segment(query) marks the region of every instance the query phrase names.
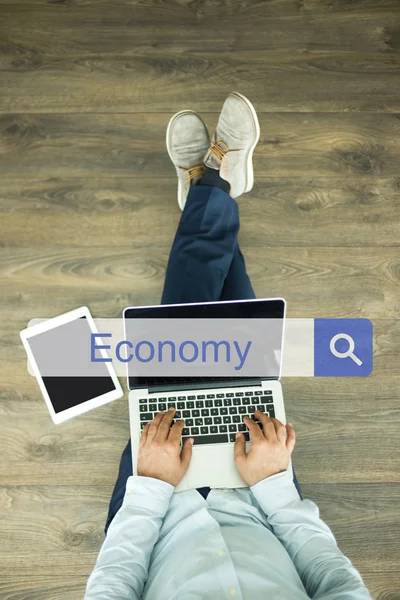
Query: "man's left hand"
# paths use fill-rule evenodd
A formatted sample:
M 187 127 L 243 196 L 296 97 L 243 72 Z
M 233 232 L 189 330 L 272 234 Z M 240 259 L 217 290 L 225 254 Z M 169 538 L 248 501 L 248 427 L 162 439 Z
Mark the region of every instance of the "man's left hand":
M 184 425 L 184 420 L 179 420 L 171 427 L 176 408 L 172 408 L 167 412 L 157 414 L 153 421 L 147 424 L 143 430 L 140 441 L 137 475 L 151 477 L 162 480 L 174 486 L 177 485 L 188 470 L 192 454 L 192 448 L 193 442 L 192 438 L 186 440 L 181 452 L 180 449 L 180 443 L 182 432 Z

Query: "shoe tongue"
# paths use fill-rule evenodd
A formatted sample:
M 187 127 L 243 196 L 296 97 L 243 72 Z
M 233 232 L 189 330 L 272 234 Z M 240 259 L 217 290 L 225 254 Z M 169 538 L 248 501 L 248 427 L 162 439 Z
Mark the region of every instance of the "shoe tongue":
M 206 160 L 205 164 L 207 167 L 219 170 L 220 168 L 220 162 L 218 158 L 211 152 L 210 152 Z

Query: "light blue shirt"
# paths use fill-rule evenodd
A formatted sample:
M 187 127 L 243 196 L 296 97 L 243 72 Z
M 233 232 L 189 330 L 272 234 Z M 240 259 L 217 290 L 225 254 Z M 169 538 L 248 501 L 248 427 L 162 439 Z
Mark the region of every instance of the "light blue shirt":
M 137 476 L 130 477 L 122 506 L 112 521 L 87 585 L 85 600 L 201 600 L 303 600 L 308 598 L 328 600 L 371 600 L 360 576 L 349 560 L 341 553 L 329 528 L 320 518 L 317 506 L 309 500 L 301 501 L 288 471 L 266 479 L 249 488 L 233 489 L 212 489 L 206 501 L 195 489 L 176 493 L 172 485 L 156 479 Z

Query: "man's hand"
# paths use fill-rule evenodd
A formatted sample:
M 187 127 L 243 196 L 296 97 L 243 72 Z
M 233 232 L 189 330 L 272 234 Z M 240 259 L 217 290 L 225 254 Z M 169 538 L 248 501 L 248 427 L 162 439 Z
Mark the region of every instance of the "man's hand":
M 191 460 L 193 439 L 186 440 L 181 452 L 180 449 L 180 443 L 184 422 L 183 420 L 178 420 L 171 428 L 171 424 L 175 413 L 175 408 L 171 408 L 165 413 L 161 413 L 157 414 L 153 421 L 147 424 L 143 430 L 140 441 L 137 475 L 151 477 L 162 480 L 174 486 L 178 484 L 187 471 Z
M 246 416 L 244 421 L 250 431 L 251 447 L 247 455 L 245 445 L 245 436 L 241 433 L 237 434 L 234 449 L 234 458 L 236 467 L 243 480 L 251 487 L 263 479 L 287 470 L 291 454 L 295 445 L 295 433 L 293 428 L 289 423 L 285 426 L 278 420 L 256 410 L 254 414 L 261 423 L 261 427 L 252 419 Z

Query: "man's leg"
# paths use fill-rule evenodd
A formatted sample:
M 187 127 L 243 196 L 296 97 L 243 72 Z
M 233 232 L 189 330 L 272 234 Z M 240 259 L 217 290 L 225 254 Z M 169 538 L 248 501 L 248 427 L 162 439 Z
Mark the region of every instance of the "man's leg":
M 221 300 L 253 299 L 256 297 L 249 278 L 247 274 L 244 258 L 237 243 L 235 250 L 228 274 L 225 280 L 221 296 Z
M 214 186 L 196 185 L 191 188 L 176 234 L 169 258 L 162 297 L 162 304 L 216 301 L 220 300 L 233 259 L 237 251 L 237 239 L 239 228 L 239 217 L 237 204 L 225 191 Z M 240 287 L 240 280 L 236 283 Z

